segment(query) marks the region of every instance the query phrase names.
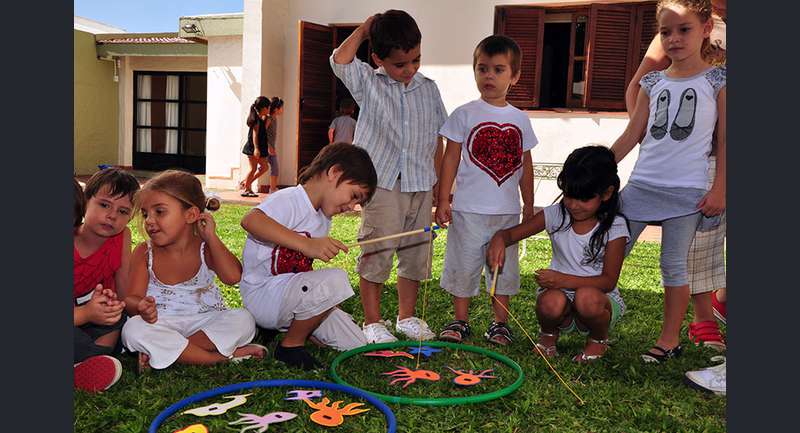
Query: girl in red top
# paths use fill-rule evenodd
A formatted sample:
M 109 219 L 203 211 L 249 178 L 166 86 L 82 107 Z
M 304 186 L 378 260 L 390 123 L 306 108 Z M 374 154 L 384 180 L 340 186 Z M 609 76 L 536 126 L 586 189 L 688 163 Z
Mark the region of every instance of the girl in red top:
M 138 182 L 132 175 L 114 168 L 109 168 L 96 173 L 87 181 L 85 192 L 73 178 L 75 190 L 73 270 L 74 362 L 75 387 L 86 391 L 95 392 L 107 389 L 116 382 L 121 374 L 121 365 L 118 360 L 107 355 L 118 352 L 120 331 L 124 321 L 124 304 L 121 300 L 124 296 L 128 275 L 131 235 L 127 226 L 133 212 L 132 197 L 139 188 Z

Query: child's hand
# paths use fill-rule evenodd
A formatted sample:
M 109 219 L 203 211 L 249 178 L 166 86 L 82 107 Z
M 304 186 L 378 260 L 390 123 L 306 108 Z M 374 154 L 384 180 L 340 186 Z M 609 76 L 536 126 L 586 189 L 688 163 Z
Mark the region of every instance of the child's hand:
M 364 38 L 367 38 L 371 24 L 375 16 L 376 15 L 370 15 L 364 22 L 361 26 L 364 32 Z
M 492 269 L 497 266 L 499 269 L 503 267 L 505 256 L 505 251 L 506 247 L 503 239 L 498 231 L 491 239 L 487 251 L 487 260 L 489 265 Z
M 341 251 L 348 252 L 348 248 L 341 241 L 328 237 L 323 237 L 321 238 L 307 238 L 301 251 L 307 257 L 320 259 L 327 263 L 329 261 Z
M 257 159 L 259 159 L 261 157 L 260 152 L 257 147 L 254 150 L 253 156 Z
M 203 241 L 208 242 L 216 236 L 216 224 L 214 219 L 210 212 L 202 212 L 199 216 L 197 222 L 197 229 L 199 235 Z
M 535 272 L 535 279 L 541 288 L 546 289 L 559 289 L 563 287 L 563 284 L 561 284 L 561 278 L 563 275 L 562 273 L 549 269 L 540 269 Z
M 276 151 L 275 148 L 270 146 L 269 148 L 268 146 L 268 153 L 270 156 L 274 156 L 276 155 Z
M 83 307 L 87 313 L 87 318 L 90 323 L 101 325 L 112 325 L 120 320 L 122 312 L 124 308 L 124 304 L 116 300 L 116 295 L 112 290 L 103 288 L 102 284 L 98 284 L 93 291 L 90 299 Z
M 152 324 L 157 321 L 157 312 L 155 300 L 152 296 L 145 296 L 138 302 L 137 309 L 143 320 L 144 320 L 148 323 Z
M 441 200 L 438 204 L 436 208 L 435 219 L 436 223 L 441 227 L 446 228 L 448 223 L 452 220 L 452 216 L 451 205 L 448 200 Z
M 726 206 L 725 194 L 718 189 L 713 188 L 705 195 L 698 205 L 698 207 L 703 215 L 710 217 L 720 215 L 725 210 Z

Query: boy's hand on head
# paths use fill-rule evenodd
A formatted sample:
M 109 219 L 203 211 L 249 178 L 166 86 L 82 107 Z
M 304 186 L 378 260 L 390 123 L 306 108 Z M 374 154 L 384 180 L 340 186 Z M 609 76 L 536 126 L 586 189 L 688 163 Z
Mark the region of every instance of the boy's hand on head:
M 368 17 L 367 18 L 361 26 L 363 28 L 364 32 L 364 38 L 368 38 L 369 34 L 369 30 L 373 21 L 376 15 L 372 15 Z
M 720 215 L 725 210 L 726 206 L 725 194 L 718 189 L 713 188 L 705 195 L 698 205 L 698 207 L 703 215 L 710 217 Z
M 301 252 L 308 257 L 320 259 L 327 263 L 329 261 L 341 251 L 347 252 L 350 250 L 343 243 L 338 240 L 328 237 L 324 237 L 320 238 L 307 238 L 305 243 L 306 247 Z
M 441 227 L 446 228 L 448 223 L 452 220 L 452 216 L 451 205 L 448 200 L 443 200 L 438 203 L 436 208 L 435 219 L 436 223 Z
M 197 227 L 198 233 L 202 240 L 208 243 L 212 238 L 216 237 L 216 224 L 214 219 L 212 215 L 208 212 L 203 212 L 198 216 Z
M 157 321 L 157 312 L 155 300 L 152 296 L 145 296 L 138 302 L 137 309 L 143 320 L 144 320 L 148 323 L 152 324 Z
M 498 231 L 491 239 L 487 251 L 487 259 L 488 263 L 491 268 L 497 267 L 502 269 L 504 262 L 506 245 Z
M 535 272 L 535 279 L 541 288 L 546 289 L 557 289 L 561 288 L 562 284 L 560 284 L 561 278 L 563 274 L 557 271 L 549 269 L 540 269 Z

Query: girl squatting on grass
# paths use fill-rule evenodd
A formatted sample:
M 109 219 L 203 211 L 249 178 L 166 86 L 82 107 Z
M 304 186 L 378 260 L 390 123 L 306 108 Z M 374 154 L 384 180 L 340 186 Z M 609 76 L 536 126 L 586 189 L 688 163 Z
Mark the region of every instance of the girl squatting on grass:
M 199 180 L 193 174 L 169 169 L 148 181 L 136 195 L 136 205 L 140 209 L 147 240 L 136 247 L 132 254 L 130 287 L 125 298 L 126 308 L 131 317 L 122 329 L 122 341 L 130 351 L 139 353 L 139 370 L 151 367 L 162 370 L 175 362 L 194 365 L 212 364 L 251 357 L 262 358 L 266 355 L 266 347 L 248 343 L 255 337 L 255 321 L 250 313 L 243 309 L 227 309 L 214 279 L 217 275 L 223 283 L 233 285 L 239 282 L 242 270 L 240 262 L 226 247 L 216 233 L 216 224 L 211 214 L 204 211 L 219 209 L 219 200 L 206 198 Z
M 536 270 L 535 278 L 540 287 L 537 292 L 536 312 L 541 331 L 536 345 L 546 357 L 558 355 L 556 343 L 561 334 L 577 330 L 588 337 L 583 351 L 573 358 L 576 362 L 587 362 L 601 358 L 608 348 L 608 332 L 624 313 L 625 306 L 617 285 L 629 234 L 625 218 L 619 212 L 619 194 L 620 182 L 613 153 L 604 146 L 588 146 L 575 150 L 569 155 L 556 181 L 565 197 L 557 204 L 551 205 L 519 225 L 497 232 L 491 239 L 487 253 L 487 260 L 492 267 L 503 264 L 507 247 L 546 229 L 551 241 L 553 254 L 549 269 Z
M 351 316 L 336 306 L 355 294 L 343 269 L 312 269 L 313 258 L 328 262 L 341 251 L 349 251 L 340 241 L 328 237 L 332 217 L 337 214 L 353 210 L 356 204 L 364 204 L 373 196 L 377 183 L 377 176 L 370 157 L 364 149 L 344 143 L 335 143 L 326 146 L 300 174 L 298 180 L 300 185 L 282 190 L 270 196 L 243 218 L 241 224 L 247 233 L 243 254 L 244 269 L 240 286 L 244 306 L 252 313 L 260 327 L 285 332 L 274 353 L 275 358 L 291 366 L 312 369 L 320 365 L 304 347 L 306 340 L 312 337 L 319 343 L 344 351 L 365 345 L 367 341 L 359 326 L 355 324 Z
M 621 193 L 623 211 L 630 221 L 632 239 L 628 252 L 648 223 L 659 223 L 662 228 L 661 270 L 664 288 L 664 317 L 661 333 L 654 346 L 641 356 L 645 362 L 661 362 L 681 354 L 680 329 L 690 298 L 687 267 L 687 255 L 696 230 L 712 229 L 719 224 L 719 215 L 725 210 L 726 141 L 725 112 L 726 90 L 726 68 L 711 66 L 703 55 L 710 43 L 709 38 L 713 25 L 710 0 L 667 0 L 658 2 L 657 13 L 661 45 L 672 63 L 666 70 L 650 72 L 642 77 L 634 111 L 626 129 L 612 147 L 618 161 L 622 160 L 642 138 L 638 158 L 628 183 Z M 716 125 L 716 172 L 712 187 L 708 188 L 709 157 Z M 695 315 L 711 316 L 710 296 L 695 297 Z

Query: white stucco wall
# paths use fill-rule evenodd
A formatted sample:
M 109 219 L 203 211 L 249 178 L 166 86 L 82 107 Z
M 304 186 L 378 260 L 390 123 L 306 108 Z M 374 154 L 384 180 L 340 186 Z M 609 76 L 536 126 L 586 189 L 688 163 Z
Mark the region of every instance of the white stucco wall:
M 119 111 L 121 115 L 119 119 L 119 145 L 120 165 L 132 166 L 133 142 L 133 71 L 168 71 L 191 72 L 207 72 L 207 58 L 203 56 L 131 56 L 120 58 L 119 79 Z
M 241 150 L 245 136 L 242 132 L 243 117 L 241 113 L 242 99 L 242 35 L 237 36 L 208 37 L 207 82 L 206 166 L 206 185 L 210 188 L 235 189 L 239 178 Z

